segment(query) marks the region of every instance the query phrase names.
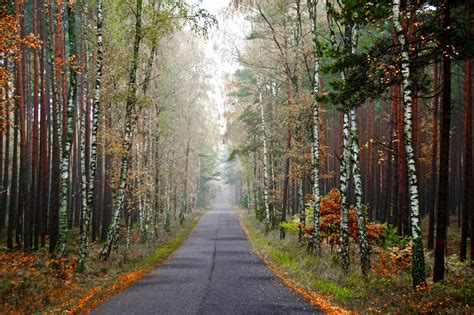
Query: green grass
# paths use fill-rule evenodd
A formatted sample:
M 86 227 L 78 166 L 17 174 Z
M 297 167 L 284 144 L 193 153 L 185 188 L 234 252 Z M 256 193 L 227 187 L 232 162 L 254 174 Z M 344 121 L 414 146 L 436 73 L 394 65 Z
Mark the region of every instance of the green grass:
M 333 295 L 339 299 L 348 299 L 353 297 L 352 292 L 351 290 L 345 287 L 343 287 L 337 284 L 320 279 L 315 279 L 312 283 L 312 287 L 321 292 L 327 294 Z
M 143 260 L 133 263 L 130 270 L 136 270 L 153 266 L 161 262 L 176 250 L 187 237 L 197 224 L 199 220 L 195 218 L 186 228 L 180 230 L 175 237 L 165 242 L 150 255 L 146 256 Z
M 429 273 L 427 279 L 430 284 L 428 289 L 413 291 L 409 269 L 403 272 L 381 276 L 373 272 L 366 276 L 361 274 L 359 267 L 357 244 L 353 243 L 351 247 L 351 265 L 346 272 L 341 268 L 337 245 L 332 248 L 328 245 L 323 244 L 321 256 L 316 256 L 306 250 L 306 244 L 299 245 L 297 234 L 288 232 L 285 240 L 279 240 L 279 229 L 271 230 L 268 234 L 264 234 L 264 225 L 256 220 L 254 214 L 241 211 L 241 222 L 247 231 L 249 239 L 254 249 L 269 260 L 291 279 L 295 280 L 309 290 L 326 294 L 331 302 L 349 310 L 365 313 L 440 313 L 463 314 L 474 313 L 474 277 L 473 270 L 453 256 L 448 257 L 448 273 L 444 282 L 431 285 Z M 426 261 L 428 266 L 432 265 L 432 255 L 427 252 Z M 374 253 L 373 260 L 378 259 Z

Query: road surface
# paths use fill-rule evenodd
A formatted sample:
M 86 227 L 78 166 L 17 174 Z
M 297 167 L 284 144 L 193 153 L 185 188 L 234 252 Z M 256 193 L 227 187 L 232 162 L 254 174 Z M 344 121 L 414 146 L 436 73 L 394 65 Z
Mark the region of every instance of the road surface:
M 161 268 L 155 270 L 117 295 L 105 301 L 92 310 L 90 314 L 287 314 L 312 314 L 320 312 L 285 285 L 268 269 L 263 261 L 253 253 L 234 213 L 230 209 L 223 200 L 214 202 L 213 210 L 204 214 L 190 237 Z

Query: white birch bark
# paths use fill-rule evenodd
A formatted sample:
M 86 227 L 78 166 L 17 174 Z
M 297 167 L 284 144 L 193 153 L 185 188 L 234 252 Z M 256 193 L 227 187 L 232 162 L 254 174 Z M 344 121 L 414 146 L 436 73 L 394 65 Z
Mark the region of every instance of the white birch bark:
M 342 153 L 340 169 L 340 181 L 341 203 L 341 222 L 340 226 L 341 236 L 341 256 L 344 270 L 348 268 L 350 263 L 349 240 L 349 223 L 348 216 L 349 208 L 348 195 L 349 181 L 351 162 L 351 144 L 350 129 L 349 116 L 347 110 L 343 114 L 343 128 L 342 130 L 343 134 Z
M 314 227 L 311 236 L 309 246 L 314 253 L 319 254 L 320 252 L 320 198 L 319 175 L 320 162 L 319 145 L 319 117 L 320 105 L 317 99 L 320 87 L 319 68 L 319 51 L 320 49 L 317 36 L 317 0 L 308 0 L 308 9 L 310 18 L 312 38 L 313 62 L 313 71 L 314 69 L 312 84 L 312 128 L 311 151 L 311 165 L 312 169 L 311 176 L 313 188 L 313 207 L 314 211 L 313 218 L 313 225 Z
M 95 86 L 95 91 L 92 110 L 91 153 L 89 168 L 89 180 L 86 192 L 86 198 L 84 224 L 83 230 L 85 231 L 84 240 L 81 244 L 79 264 L 84 264 L 86 258 L 88 254 L 88 233 L 92 209 L 94 185 L 96 181 L 96 176 L 98 159 L 97 142 L 99 122 L 100 104 L 100 92 L 102 79 L 103 57 L 103 37 L 102 33 L 103 17 L 103 0 L 97 0 L 97 19 L 96 23 L 97 41 L 96 71 Z
M 264 195 L 265 213 L 265 217 L 266 233 L 268 233 L 270 226 L 270 219 L 269 200 L 268 183 L 269 179 L 268 175 L 267 154 L 267 142 L 265 128 L 265 117 L 264 113 L 262 95 L 261 91 L 259 91 L 259 101 L 260 121 L 260 125 L 262 134 L 263 150 L 263 155 L 264 177 Z
M 88 234 L 92 210 L 93 194 L 96 177 L 98 159 L 97 146 L 97 140 L 99 123 L 100 103 L 100 92 L 102 79 L 103 57 L 103 37 L 102 33 L 103 17 L 103 0 L 97 0 L 97 17 L 96 26 L 97 46 L 96 67 L 95 90 L 92 109 L 91 152 L 89 170 L 86 170 L 89 176 L 86 190 L 85 191 L 85 204 L 82 206 L 85 207 L 83 218 L 83 234 L 81 237 L 81 245 L 79 254 L 78 269 L 83 269 L 88 253 Z
M 360 164 L 360 150 L 358 141 L 357 120 L 356 109 L 352 107 L 349 111 L 351 145 L 351 155 L 352 169 L 354 181 L 356 210 L 358 221 L 357 230 L 361 267 L 362 273 L 367 274 L 370 270 L 370 250 L 366 233 L 366 214 L 362 199 L 363 198 L 362 183 Z M 358 38 L 358 29 L 357 25 L 353 25 L 350 33 L 351 45 L 351 53 L 354 54 L 357 52 Z
M 67 124 L 66 137 L 61 154 L 60 169 L 61 178 L 60 187 L 59 227 L 58 240 L 55 250 L 55 254 L 61 256 L 65 254 L 67 245 L 68 231 L 68 201 L 70 185 L 70 167 L 74 128 L 74 117 L 75 103 L 77 88 L 77 72 L 71 64 L 69 67 L 69 77 L 68 94 L 66 114 L 67 114 Z M 75 27 L 75 4 L 70 0 L 67 5 L 68 23 L 68 36 L 70 48 L 69 57 L 76 56 L 77 58 L 77 51 Z
M 300 204 L 299 205 L 299 221 L 300 219 L 299 231 L 298 236 L 300 244 L 303 244 L 304 236 L 304 231 L 303 229 L 306 224 L 306 223 L 305 202 L 303 192 L 303 180 L 299 178 L 298 183 L 298 199 Z
M 412 250 L 412 278 L 414 287 L 425 283 L 425 269 L 424 252 L 421 233 L 421 229 L 419 215 L 419 202 L 417 178 L 415 159 L 412 141 L 412 81 L 410 75 L 410 65 L 409 46 L 407 39 L 400 21 L 400 0 L 393 0 L 393 21 L 398 40 L 401 46 L 401 65 L 402 83 L 401 85 L 403 97 L 404 111 L 404 142 L 406 154 L 406 160 L 408 175 L 408 187 L 410 206 L 410 218 L 412 239 L 413 243 Z
M 119 236 L 119 222 L 125 199 L 125 194 L 127 185 L 127 181 L 129 166 L 129 156 L 131 147 L 133 120 L 134 122 L 134 113 L 135 109 L 137 84 L 136 83 L 136 75 L 138 64 L 138 56 L 141 38 L 141 24 L 142 0 L 137 0 L 137 2 L 135 36 L 134 49 L 134 55 L 131 67 L 128 90 L 125 119 L 126 119 L 124 137 L 122 145 L 123 151 L 123 155 L 121 163 L 119 182 L 119 186 L 117 192 L 114 202 L 114 211 L 112 221 L 107 234 L 106 242 L 105 242 L 100 255 L 103 261 L 109 257 L 111 250 L 118 240 Z

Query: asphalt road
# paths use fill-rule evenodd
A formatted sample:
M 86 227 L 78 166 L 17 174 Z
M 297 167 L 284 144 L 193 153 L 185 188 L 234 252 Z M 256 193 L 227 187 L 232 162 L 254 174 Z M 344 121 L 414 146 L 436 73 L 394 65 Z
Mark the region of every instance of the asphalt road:
M 263 261 L 253 253 L 235 215 L 223 201 L 215 203 L 214 208 L 203 216 L 191 236 L 162 267 L 153 271 L 117 295 L 107 300 L 92 310 L 90 314 L 312 314 L 320 312 L 285 285 L 268 269 Z

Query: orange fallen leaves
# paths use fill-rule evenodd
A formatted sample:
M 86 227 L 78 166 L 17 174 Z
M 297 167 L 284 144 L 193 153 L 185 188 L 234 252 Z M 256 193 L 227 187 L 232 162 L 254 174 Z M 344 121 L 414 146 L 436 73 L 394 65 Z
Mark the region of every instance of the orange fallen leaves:
M 319 293 L 313 292 L 305 288 L 300 284 L 293 280 L 288 279 L 274 264 L 258 253 L 256 254 L 262 258 L 275 275 L 281 279 L 286 285 L 298 293 L 312 304 L 318 306 L 322 310 L 328 314 L 357 314 L 357 312 L 350 311 L 334 305 L 328 300 L 327 296 Z
M 254 253 L 262 259 L 273 273 L 285 283 L 289 287 L 301 295 L 302 297 L 328 314 L 357 314 L 357 312 L 350 311 L 335 305 L 331 303 L 326 295 L 320 293 L 314 292 L 306 288 L 301 284 L 295 280 L 288 277 L 273 263 L 267 259 L 257 251 L 250 240 L 248 232 L 246 228 L 242 223 L 239 216 L 239 221 L 242 229 L 245 235 L 249 242 L 252 246 Z

